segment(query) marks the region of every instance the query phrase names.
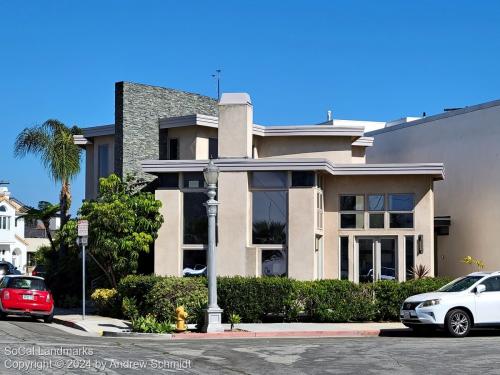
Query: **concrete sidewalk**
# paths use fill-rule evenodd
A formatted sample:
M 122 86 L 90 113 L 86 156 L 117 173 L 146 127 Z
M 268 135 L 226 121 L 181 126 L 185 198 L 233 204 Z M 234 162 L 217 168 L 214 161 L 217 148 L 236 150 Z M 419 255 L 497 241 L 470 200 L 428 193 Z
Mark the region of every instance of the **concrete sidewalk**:
M 131 333 L 129 325 L 127 321 L 95 315 L 87 315 L 83 321 L 81 315 L 71 314 L 57 315 L 53 318 L 55 323 L 64 325 L 97 335 L 101 335 L 113 337 L 131 337 L 177 339 L 213 339 L 283 337 L 355 337 L 378 336 L 385 331 L 397 331 L 407 329 L 400 323 L 276 323 L 247 323 L 237 324 L 234 331 L 230 331 L 230 324 L 224 324 L 225 332 L 219 333 L 202 333 L 190 331 L 185 333 L 176 333 L 169 335 L 160 335 Z M 194 329 L 194 325 L 189 325 L 189 329 Z

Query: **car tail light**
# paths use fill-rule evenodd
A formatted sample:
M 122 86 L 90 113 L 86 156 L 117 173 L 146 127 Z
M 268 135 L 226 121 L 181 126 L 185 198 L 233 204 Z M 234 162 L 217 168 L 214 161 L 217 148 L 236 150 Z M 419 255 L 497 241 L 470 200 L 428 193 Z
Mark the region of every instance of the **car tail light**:
M 32 272 L 32 276 L 37 276 L 37 274 L 38 274 L 36 270 L 33 270 Z
M 48 293 L 46 297 L 46 301 L 47 303 L 50 302 L 50 293 Z
M 9 291 L 4 291 L 3 295 L 3 299 L 7 300 L 10 299 L 10 295 Z

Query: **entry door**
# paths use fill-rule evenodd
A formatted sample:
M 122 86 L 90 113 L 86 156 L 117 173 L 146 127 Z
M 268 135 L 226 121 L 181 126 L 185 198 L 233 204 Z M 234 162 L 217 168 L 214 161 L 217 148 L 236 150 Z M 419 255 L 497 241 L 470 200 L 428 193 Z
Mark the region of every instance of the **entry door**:
M 358 282 L 371 282 L 375 280 L 398 280 L 397 269 L 397 239 L 392 237 L 357 237 L 358 263 Z

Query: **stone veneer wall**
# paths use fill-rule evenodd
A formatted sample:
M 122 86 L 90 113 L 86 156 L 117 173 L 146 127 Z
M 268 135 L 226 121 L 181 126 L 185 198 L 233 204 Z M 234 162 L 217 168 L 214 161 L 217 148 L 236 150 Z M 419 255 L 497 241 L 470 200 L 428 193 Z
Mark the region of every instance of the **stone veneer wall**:
M 115 87 L 115 172 L 121 176 L 125 176 L 129 173 L 151 180 L 152 176 L 144 175 L 140 168 L 140 162 L 149 159 L 159 159 L 159 118 L 189 115 L 197 113 L 207 115 L 218 116 L 217 100 L 209 97 L 172 89 L 126 82 L 116 82 Z

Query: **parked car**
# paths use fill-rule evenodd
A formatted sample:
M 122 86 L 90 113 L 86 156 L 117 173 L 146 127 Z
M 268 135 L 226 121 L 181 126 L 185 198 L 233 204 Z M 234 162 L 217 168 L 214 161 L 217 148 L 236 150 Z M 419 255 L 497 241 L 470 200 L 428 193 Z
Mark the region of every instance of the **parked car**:
M 53 298 L 49 290 L 47 289 L 43 278 L 34 276 L 5 275 L 0 283 L 0 318 L 4 318 L 8 315 L 15 315 L 30 316 L 33 318 L 42 318 L 47 323 L 51 323 L 53 319 L 54 307 L 54 303 Z
M 416 295 L 410 297 L 403 302 L 400 312 L 400 320 L 406 326 L 416 331 L 420 331 L 431 328 L 444 328 L 454 337 L 466 337 L 472 327 L 495 327 L 500 325 L 500 271 L 491 273 L 481 272 L 473 273 L 455 280 L 444 286 L 435 292 Z
M 183 276 L 187 277 L 194 276 L 206 276 L 207 274 L 207 267 L 203 265 L 195 265 L 195 267 L 193 268 L 187 267 L 183 269 Z
M 32 276 L 37 276 L 45 278 L 46 274 L 45 266 L 43 265 L 36 265 L 34 269 L 32 271 Z
M 21 273 L 12 263 L 5 261 L 0 261 L 0 279 L 4 277 L 6 275 L 20 275 Z

